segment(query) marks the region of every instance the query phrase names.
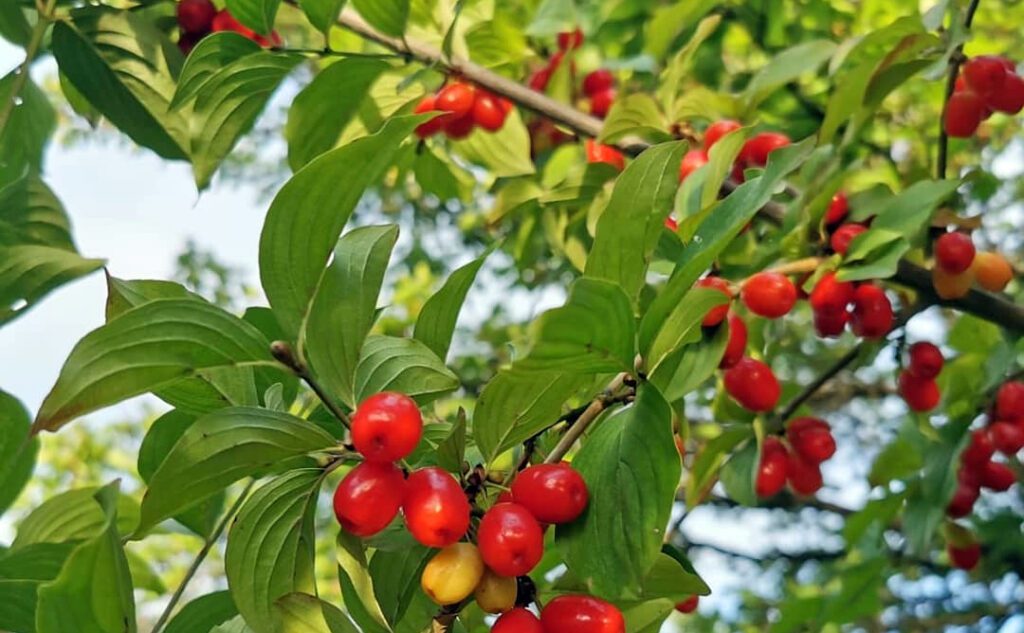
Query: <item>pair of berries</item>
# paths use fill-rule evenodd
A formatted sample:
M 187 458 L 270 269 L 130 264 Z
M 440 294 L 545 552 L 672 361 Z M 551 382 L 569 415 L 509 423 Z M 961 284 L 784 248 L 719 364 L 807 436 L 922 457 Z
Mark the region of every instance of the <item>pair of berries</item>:
M 181 31 L 178 42 L 179 49 L 187 55 L 201 39 L 213 32 L 231 31 L 239 34 L 265 47 L 281 44 L 281 39 L 275 31 L 269 38 L 258 34 L 242 24 L 225 9 L 218 11 L 211 0 L 181 0 L 176 7 L 178 25 Z
M 935 265 L 932 272 L 933 285 L 938 295 L 944 299 L 960 298 L 968 293 L 975 281 L 984 289 L 993 292 L 1002 292 L 1012 279 L 1014 275 L 1012 267 L 1000 254 L 992 252 L 977 252 L 970 236 L 959 232 L 948 232 L 940 236 L 934 243 Z
M 935 379 L 940 373 L 944 364 L 944 359 L 940 349 L 933 344 L 926 342 L 919 342 L 914 344 L 909 348 L 907 365 L 898 377 L 898 391 L 910 409 L 916 412 L 928 412 L 935 408 L 939 403 L 941 395 L 938 385 Z
M 784 275 L 770 271 L 763 271 L 752 276 L 744 282 L 740 291 L 741 300 L 751 312 L 763 317 L 773 319 L 781 317 L 788 313 L 796 303 L 798 294 L 795 285 Z M 715 289 L 732 300 L 733 290 L 728 281 L 714 275 L 710 275 L 697 281 L 694 287 Z M 704 327 L 712 327 L 722 322 L 728 313 L 730 305 L 724 304 L 711 309 L 701 322 Z
M 786 443 L 774 436 L 765 438 L 755 481 L 755 493 L 762 498 L 771 497 L 779 493 L 788 482 L 794 493 L 807 496 L 815 493 L 824 485 L 819 465 L 835 454 L 836 445 L 829 426 L 825 421 L 811 417 L 801 417 L 790 421 L 786 427 Z
M 868 282 L 858 284 L 839 281 L 834 272 L 829 272 L 821 278 L 809 295 L 809 302 L 812 309 L 814 327 L 821 337 L 836 337 L 842 334 L 848 324 L 857 336 L 869 339 L 883 338 L 892 328 L 894 313 L 891 302 L 881 286 Z
M 558 51 L 553 54 L 546 65 L 531 74 L 527 80 L 528 86 L 535 91 L 544 92 L 547 88 L 553 75 L 561 65 L 567 53 L 580 47 L 585 39 L 581 30 L 577 29 L 570 32 L 563 32 L 558 34 L 557 39 Z M 570 72 L 573 80 L 575 80 L 576 72 L 575 62 L 570 60 Z
M 684 156 L 680 164 L 679 180 L 681 184 L 691 174 L 709 161 L 709 153 L 714 145 L 725 135 L 741 127 L 740 123 L 733 120 L 726 119 L 714 122 L 705 130 L 702 148 L 688 151 Z
M 764 132 L 756 135 L 746 141 L 740 150 L 734 163 L 731 175 L 736 182 L 741 183 L 745 181 L 745 170 L 749 168 L 761 168 L 766 166 L 770 153 L 791 143 L 789 137 L 784 134 L 772 132 Z M 682 183 L 688 176 L 708 162 L 710 149 L 725 135 L 741 127 L 739 122 L 727 119 L 714 122 L 705 131 L 702 149 L 691 150 L 684 155 L 680 167 L 679 179 Z
M 496 132 L 502 128 L 508 115 L 513 107 L 511 101 L 493 94 L 483 89 L 461 81 L 452 81 L 435 94 L 423 97 L 414 109 L 414 113 L 419 114 L 435 111 L 440 111 L 446 113 L 419 125 L 416 129 L 416 134 L 421 138 L 426 138 L 442 132 L 451 139 L 464 139 L 477 127 L 490 132 Z
M 499 617 L 491 629 L 492 633 L 625 633 L 625 622 L 620 610 L 612 604 L 594 597 L 582 595 L 562 595 L 551 600 L 544 607 L 539 618 L 530 611 L 522 607 L 511 610 Z
M 1024 106 L 1024 80 L 1017 74 L 1014 64 L 1008 59 L 998 56 L 980 56 L 967 60 L 956 82 L 954 93 L 949 100 L 945 114 L 944 127 L 947 134 L 952 137 L 967 138 L 974 134 L 982 121 L 988 118 L 995 112 L 1018 114 Z

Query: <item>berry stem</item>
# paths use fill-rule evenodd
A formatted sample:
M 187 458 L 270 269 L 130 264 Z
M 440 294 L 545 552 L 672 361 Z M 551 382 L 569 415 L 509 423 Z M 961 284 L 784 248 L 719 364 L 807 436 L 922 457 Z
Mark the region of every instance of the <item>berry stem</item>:
M 57 0 L 46 0 L 45 4 L 37 1 L 38 18 L 26 47 L 26 54 L 25 59 L 18 69 L 12 83 L 10 95 L 0 106 L 0 135 L 4 132 L 24 87 L 29 78 L 31 65 L 35 58 L 41 45 L 47 29 L 53 20 L 53 12 Z
M 601 395 L 594 399 L 590 403 L 568 429 L 565 434 L 543 462 L 547 464 L 559 463 L 576 442 L 599 415 L 607 408 L 619 400 L 614 394 L 620 390 L 628 375 L 624 372 L 617 375 L 608 385 Z
M 950 99 L 955 91 L 955 86 L 961 65 L 965 60 L 963 53 L 963 44 L 959 44 L 950 56 L 942 112 L 938 122 L 939 128 L 936 173 L 937 179 L 945 179 L 948 166 L 948 145 L 949 139 L 944 125 Z M 971 0 L 965 15 L 964 25 L 966 29 L 970 29 L 979 4 L 981 0 Z
M 347 413 L 342 410 L 311 374 L 306 366 L 296 358 L 290 345 L 284 341 L 276 341 L 271 344 L 271 352 L 275 359 L 284 365 L 305 382 L 314 392 L 325 406 L 347 429 L 351 430 L 351 421 Z

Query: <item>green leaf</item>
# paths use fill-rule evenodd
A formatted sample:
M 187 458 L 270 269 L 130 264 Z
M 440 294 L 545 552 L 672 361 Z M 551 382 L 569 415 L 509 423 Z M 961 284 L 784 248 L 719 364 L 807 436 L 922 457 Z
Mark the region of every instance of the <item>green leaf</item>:
M 376 551 L 369 563 L 369 570 L 376 598 L 386 619 L 392 626 L 396 626 L 402 619 L 415 597 L 422 593 L 419 580 L 423 569 L 435 551 L 418 544 L 415 546 L 403 548 L 392 552 L 384 551 Z
M 88 274 L 103 266 L 105 260 L 84 258 L 73 251 L 41 245 L 28 245 L 6 246 L 0 245 L 0 325 L 23 314 L 54 289 L 68 282 Z
M 490 248 L 484 254 L 452 272 L 442 287 L 426 301 L 415 323 L 414 338 L 422 342 L 440 358 L 444 359 L 447 355 L 461 308 L 481 266 L 494 249 Z
M 188 56 L 180 74 L 170 107 L 173 110 L 178 109 L 195 98 L 200 91 L 212 78 L 226 67 L 243 57 L 262 52 L 260 45 L 251 39 L 230 31 L 211 33 L 203 37 Z
M 361 539 L 341 529 L 337 538 L 337 551 L 338 568 L 344 602 L 350 615 L 364 633 L 386 633 L 392 631 L 375 596 L 374 584 L 366 557 L 366 546 Z
M 39 587 L 36 626 L 38 633 L 135 633 L 136 629 L 132 579 L 117 527 L 118 486 L 116 482 L 100 489 L 94 496 L 105 518 L 99 533 L 77 546 L 65 563 L 57 578 Z
M 660 97 L 664 88 L 673 98 L 678 89 L 678 83 L 685 75 L 686 62 L 721 20 L 721 16 L 713 16 L 700 20 L 717 5 L 714 0 L 679 0 L 672 5 L 656 7 L 645 25 L 644 42 L 645 51 L 659 61 L 670 49 L 675 38 L 701 20 L 686 45 L 666 67 L 661 76 L 658 93 Z M 685 50 L 689 55 L 683 56 Z
M 728 342 L 728 325 L 726 324 L 716 330 L 712 337 L 703 336 L 700 341 L 684 346 L 664 359 L 658 370 L 651 374 L 650 379 L 662 392 L 669 402 L 675 402 L 694 390 L 706 381 L 717 370 Z
M 315 373 L 330 393 L 334 394 L 351 408 L 355 406 L 355 375 L 363 346 L 376 318 L 378 297 L 390 257 L 399 233 L 397 225 L 359 227 L 341 237 L 334 252 L 334 257 L 315 293 L 306 323 L 300 334 L 299 345 L 301 357 L 308 357 Z
M 274 364 L 269 352 L 269 344 L 255 328 L 215 306 L 188 299 L 163 299 L 146 303 L 123 314 L 86 335 L 75 347 L 63 367 L 56 383 L 44 401 L 33 425 L 33 434 L 43 430 L 55 431 L 72 419 L 147 391 L 161 387 L 205 369 Z
M 637 136 L 658 143 L 672 140 L 672 136 L 666 131 L 667 123 L 657 104 L 652 97 L 644 93 L 636 93 L 621 98 L 613 104 L 602 127 L 598 142 L 610 144 L 629 136 Z
M 73 543 L 37 543 L 17 550 L 0 554 L 0 593 L 4 598 L 0 603 L 0 630 L 9 631 L 13 633 L 34 633 L 38 590 L 40 585 L 57 577 L 64 563 L 74 548 Z
M 679 164 L 687 145 L 682 142 L 658 144 L 645 151 L 627 167 L 617 180 L 608 205 L 598 220 L 594 244 L 587 259 L 585 272 L 587 276 L 610 280 L 619 285 L 630 299 L 635 302 L 643 285 L 646 272 L 659 237 L 664 230 L 664 222 L 672 207 L 672 201 L 678 185 Z
M 187 122 L 183 116 L 169 108 L 175 89 L 172 66 L 180 56 L 163 34 L 141 13 L 94 7 L 75 12 L 73 22 L 58 21 L 53 29 L 52 46 L 60 70 L 83 96 L 114 125 L 138 144 L 153 150 L 162 157 L 170 159 L 186 159 L 188 152 Z
M 811 152 L 814 146 L 812 138 L 772 152 L 766 169 L 761 175 L 742 184 L 727 197 L 703 220 L 690 244 L 684 249 L 682 259 L 678 262 L 665 288 L 658 294 L 642 318 L 639 331 L 640 349 L 647 349 L 667 318 L 678 305 L 697 279 L 749 222 L 771 197 L 776 188 L 788 174 L 795 170 Z M 663 215 L 656 228 L 660 231 Z
M 31 421 L 29 413 L 17 399 L 0 389 L 0 516 L 15 501 L 31 477 L 35 466 L 39 445 L 38 439 L 29 436 Z
M 190 601 L 170 620 L 164 633 L 210 633 L 211 629 L 226 622 L 236 616 L 238 612 L 231 597 L 230 592 L 225 590 L 215 592 L 201 596 Z
M 17 97 L 21 99 L 21 103 L 13 109 L 5 126 L 0 132 L 0 156 L 4 157 L 0 164 L 0 188 L 24 176 L 26 172 L 37 173 L 42 171 L 45 150 L 56 128 L 57 116 L 45 93 L 30 80 L 26 80 Z M 0 102 L 9 103 L 16 97 L 12 93 L 15 86 L 15 75 L 13 71 L 0 79 Z M 0 206 L 0 212 L 5 212 L 4 206 Z
M 438 465 L 450 472 L 457 472 L 461 471 L 465 462 L 467 429 L 466 424 L 466 411 L 460 407 L 457 414 L 457 418 L 450 431 L 437 445 L 435 453 Z
M 662 598 L 636 604 L 623 611 L 627 633 L 660 633 L 667 617 L 673 613 L 675 604 L 671 600 Z
M 683 301 L 671 312 L 651 344 L 650 349 L 645 352 L 645 364 L 653 374 L 671 354 L 684 346 L 701 340 L 702 332 L 701 326 L 704 318 L 711 309 L 729 302 L 729 298 L 719 291 L 705 288 L 695 288 L 686 294 Z
M 473 418 L 473 432 L 476 443 L 487 462 L 493 462 L 497 456 L 554 424 L 562 413 L 564 403 L 580 389 L 591 382 L 591 378 L 568 372 L 554 371 L 548 372 L 513 370 L 501 370 L 483 389 L 477 400 Z
M 830 40 L 812 40 L 795 45 L 774 56 L 770 62 L 753 75 L 743 94 L 748 112 L 752 110 L 779 88 L 798 79 L 804 74 L 813 72 L 830 59 L 837 49 L 837 45 Z
M 410 12 L 410 0 L 352 0 L 352 4 L 362 17 L 372 26 L 384 34 L 399 37 L 404 35 Z
M 192 140 L 191 155 L 197 187 L 201 190 L 207 187 L 215 171 L 230 152 L 240 137 L 249 131 L 277 88 L 289 72 L 303 60 L 300 56 L 260 52 L 245 56 L 227 65 L 208 79 L 196 93 L 194 115 L 196 123 L 193 129 L 196 133 Z
M 285 134 L 288 145 L 288 159 L 292 170 L 296 171 L 315 158 L 334 147 L 344 129 L 358 112 L 371 87 L 388 65 L 381 60 L 361 58 L 349 58 L 334 63 L 321 70 L 308 85 L 297 95 L 289 108 Z
M 315 551 L 312 524 L 312 516 L 323 473 L 318 469 L 299 469 L 283 474 L 264 485 L 247 500 L 233 523 L 228 538 L 225 556 L 225 569 L 231 593 L 239 612 L 255 633 L 280 633 L 280 619 L 274 608 L 275 601 L 287 594 L 312 588 L 312 569 Z
M 254 476 L 280 462 L 333 446 L 337 442 L 329 433 L 303 419 L 284 413 L 255 408 L 238 407 L 220 410 L 203 416 L 190 425 L 152 476 L 141 506 L 141 518 L 137 533 L 142 534 L 165 519 L 186 510 L 244 478 Z
M 72 237 L 70 223 L 65 209 L 54 193 L 38 176 L 30 174 L 0 189 L 0 245 L 34 244 L 45 245 L 70 251 L 76 251 Z
M 378 335 L 367 337 L 355 374 L 355 386 L 356 400 L 361 401 L 371 395 L 384 391 L 397 391 L 415 399 L 419 404 L 425 404 L 459 387 L 459 380 L 430 349 L 417 340 Z
M 15 2 L 5 2 L 0 7 L 0 36 L 12 43 L 25 47 L 31 38 L 32 29 L 21 6 Z
M 538 321 L 538 332 L 534 346 L 526 358 L 516 363 L 516 368 L 536 371 L 555 370 L 566 372 L 597 373 L 633 370 L 635 353 L 635 321 L 628 298 L 616 284 L 603 280 L 583 277 L 574 282 L 565 306 L 545 312 Z
M 253 629 L 249 628 L 246 623 L 244 618 L 240 615 L 212 629 L 209 633 L 253 633 Z
M 723 462 L 733 448 L 753 436 L 753 428 L 750 424 L 724 428 L 722 433 L 705 443 L 693 463 L 686 493 L 686 499 L 687 507 L 695 507 L 703 496 L 708 488 L 714 481 Z
M 268 35 L 273 31 L 274 23 L 280 4 L 281 0 L 226 0 L 226 7 L 239 22 L 260 34 Z
M 37 543 L 58 543 L 78 541 L 95 537 L 103 530 L 106 522 L 106 514 L 96 498 L 99 488 L 89 487 L 70 490 L 52 497 L 34 510 L 19 524 L 16 537 L 11 547 L 13 552 Z M 117 528 L 120 535 L 130 534 L 138 524 L 139 508 L 135 500 L 122 494 L 118 497 Z
M 554 36 L 558 33 L 576 28 L 579 23 L 579 19 L 574 0 L 542 0 L 534 13 L 533 18 L 526 30 L 527 35 L 538 37 Z
M 660 553 L 657 557 L 654 564 L 644 578 L 642 588 L 642 597 L 647 600 L 666 598 L 676 603 L 680 602 L 693 595 L 708 595 L 710 590 L 706 583 L 695 573 L 691 565 L 684 566 L 681 561 L 666 553 Z
M 267 214 L 260 240 L 260 276 L 267 297 L 284 330 L 292 337 L 298 333 L 322 276 L 323 270 L 343 228 L 366 188 L 377 182 L 391 164 L 401 143 L 408 138 L 419 121 L 419 117 L 401 117 L 389 120 L 377 134 L 359 139 L 322 155 L 295 174 L 276 196 Z
M 757 504 L 757 497 L 755 490 L 756 471 L 759 460 L 758 444 L 754 441 L 750 441 L 744 448 L 733 454 L 722 469 L 721 474 L 721 481 L 728 495 L 738 503 L 748 506 L 753 506 Z
M 107 273 L 107 297 L 105 313 L 105 318 L 108 322 L 132 308 L 159 299 L 190 299 L 205 302 L 202 297 L 188 290 L 180 284 L 174 282 L 161 280 L 125 280 L 113 277 Z
M 497 133 L 478 129 L 465 139 L 452 143 L 455 152 L 470 161 L 486 168 L 491 176 L 498 178 L 513 177 L 533 174 L 536 170 L 530 152 L 531 143 L 529 133 L 517 109 L 513 109 L 508 115 L 502 128 Z
M 282 623 L 282 633 L 360 633 L 341 610 L 311 595 L 300 593 L 291 593 L 277 600 L 275 604 L 275 610 Z
M 304 12 L 312 25 L 325 34 L 336 24 L 339 15 L 345 3 L 345 0 L 299 0 L 298 2 L 300 7 Z
M 593 493 L 589 505 L 581 517 L 572 523 L 558 526 L 556 538 L 565 553 L 567 566 L 594 594 L 611 599 L 625 595 L 640 596 L 644 579 L 657 560 L 673 504 L 681 472 L 681 463 L 672 438 L 671 410 L 657 389 L 647 383 L 640 383 L 634 404 L 598 422 L 573 462 Z

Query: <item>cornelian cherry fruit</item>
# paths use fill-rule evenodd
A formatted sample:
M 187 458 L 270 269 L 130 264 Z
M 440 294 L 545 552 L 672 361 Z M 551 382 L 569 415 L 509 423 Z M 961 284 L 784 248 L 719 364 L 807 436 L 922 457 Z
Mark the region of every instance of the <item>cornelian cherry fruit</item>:
M 732 296 L 732 292 L 729 283 L 725 280 L 716 276 L 710 275 L 697 281 L 694 287 L 703 288 L 711 288 L 720 291 L 731 300 Z M 717 325 L 725 319 L 729 310 L 729 304 L 724 304 L 712 308 L 703 319 L 702 324 L 705 327 L 712 327 Z
M 998 253 L 988 252 L 977 252 L 972 265 L 978 285 L 991 292 L 1002 292 L 1013 278 L 1014 272 L 1008 261 Z
M 565 51 L 578 48 L 583 44 L 584 36 L 581 30 L 577 28 L 573 31 L 567 32 L 562 32 L 557 35 L 557 41 L 558 47 L 561 51 Z
M 500 130 L 503 126 L 508 112 L 505 109 L 495 96 L 482 90 L 478 90 L 473 104 L 472 113 L 472 118 L 475 124 L 484 129 L 492 132 Z
M 875 339 L 884 337 L 891 330 L 894 319 L 893 308 L 887 296 L 881 287 L 870 283 L 865 283 L 858 286 L 854 292 L 853 309 L 851 313 L 851 329 L 857 335 L 864 338 Z
M 704 151 L 709 152 L 714 144 L 715 144 L 724 136 L 733 131 L 743 126 L 737 121 L 728 119 L 724 119 L 712 123 L 705 131 L 703 142 Z
M 521 607 L 517 607 L 505 613 L 498 618 L 491 630 L 491 633 L 545 633 L 540 619 L 530 611 Z
M 1002 419 L 1017 419 L 1024 418 L 1024 382 L 1018 381 L 1009 381 L 1000 386 L 997 392 L 995 402 L 995 413 L 997 418 Z
M 207 32 L 211 29 L 214 18 L 218 12 L 211 0 L 181 0 L 177 5 L 177 22 L 184 33 L 193 34 L 202 34 Z
M 444 116 L 435 116 L 434 118 L 421 124 L 415 128 L 415 133 L 421 138 L 426 138 L 434 135 L 442 130 L 444 126 Z M 428 95 L 423 97 L 414 109 L 414 114 L 422 114 L 436 110 L 435 95 Z
M 237 33 L 255 42 L 261 46 L 267 47 L 273 44 L 279 44 L 281 39 L 276 32 L 272 33 L 269 39 L 259 34 L 245 26 L 234 17 L 227 9 L 223 9 L 216 14 L 211 23 L 210 27 L 213 32 L 218 32 L 229 31 Z
M 979 478 L 982 486 L 994 491 L 1006 491 L 1015 483 L 1016 479 L 1014 471 L 1004 464 L 992 461 L 988 461 L 979 468 Z
M 599 118 L 606 117 L 616 98 L 617 94 L 615 89 L 612 88 L 597 92 L 590 96 L 590 110 L 593 115 Z
M 601 144 L 589 139 L 585 143 L 586 158 L 589 163 L 607 163 L 612 165 L 621 171 L 625 166 L 624 156 L 617 150 L 613 147 Z
M 457 542 L 465 535 L 470 523 L 470 505 L 459 483 L 448 472 L 436 467 L 426 467 L 413 472 L 406 481 L 405 494 L 403 498 L 402 508 L 407 528 L 416 540 L 427 547 L 442 548 Z
M 941 395 L 937 383 L 932 379 L 925 379 L 919 378 L 904 370 L 900 375 L 898 382 L 899 393 L 910 409 L 916 412 L 925 412 L 930 411 L 938 405 Z
M 416 447 L 422 436 L 422 418 L 415 401 L 403 394 L 392 392 L 381 392 L 365 399 L 357 408 L 352 417 L 352 441 L 356 449 L 369 461 L 396 461 L 409 455 Z
M 724 384 L 727 392 L 736 402 L 746 409 L 758 412 L 769 411 L 776 405 L 781 394 L 781 388 L 772 370 L 767 364 L 749 357 L 745 357 L 724 373 Z
M 967 138 L 974 134 L 985 116 L 987 108 L 983 97 L 970 90 L 953 93 L 948 102 L 944 122 L 944 128 L 948 136 L 956 138 Z
M 575 595 L 561 595 L 548 602 L 542 611 L 541 618 L 544 633 L 625 633 L 625 623 L 622 614 L 617 607 L 603 600 L 591 596 Z
M 709 159 L 707 153 L 703 150 L 690 150 L 684 155 L 680 165 L 679 178 L 679 182 L 683 182 L 688 176 L 707 163 Z
M 515 503 L 502 503 L 494 506 L 486 512 L 478 527 L 477 538 L 481 554 L 488 568 L 501 576 L 519 576 L 529 573 L 543 557 L 543 532 L 536 519 L 525 506 Z
M 830 239 L 830 245 L 833 251 L 842 255 L 846 255 L 850 244 L 854 238 L 868 230 L 865 225 L 854 223 L 847 223 L 840 226 L 834 231 Z
M 989 432 L 994 448 L 1005 455 L 1009 456 L 1014 455 L 1024 447 L 1024 425 L 1020 425 L 1005 421 L 997 421 L 989 427 Z
M 842 282 L 838 281 L 834 272 L 829 272 L 819 280 L 810 294 L 809 301 L 813 312 L 825 312 L 829 313 L 846 312 L 848 305 L 854 301 L 855 287 L 852 282 Z
M 932 270 L 932 283 L 937 295 L 941 298 L 946 299 L 954 299 L 962 297 L 968 294 L 972 287 L 975 277 L 973 267 L 961 273 L 955 274 L 947 272 L 939 266 L 935 266 Z
M 475 96 L 474 88 L 470 85 L 459 81 L 454 81 L 441 88 L 436 97 L 435 106 L 440 110 L 452 113 L 453 118 L 460 118 L 470 113 L 473 107 Z
M 444 133 L 451 139 L 457 140 L 466 138 L 473 130 L 475 123 L 472 112 L 462 116 L 448 115 L 443 118 L 444 126 Z
M 958 485 L 947 507 L 946 511 L 947 515 L 953 518 L 961 518 L 969 515 L 972 511 L 973 507 L 979 496 L 978 487 L 960 482 Z
M 333 505 L 336 518 L 345 530 L 357 536 L 364 537 L 370 536 L 379 532 L 389 525 L 398 513 L 404 496 L 405 480 L 403 473 L 391 463 L 381 462 L 363 462 L 351 470 L 340 483 L 333 496 Z
M 833 456 L 836 450 L 836 445 L 828 423 L 821 419 L 810 417 L 802 417 L 791 420 L 787 425 L 786 436 L 790 445 L 799 456 L 810 463 L 819 464 Z
M 585 95 L 592 97 L 598 93 L 612 89 L 615 85 L 615 80 L 613 74 L 607 69 L 598 69 L 587 74 L 583 79 L 582 88 Z
M 824 217 L 826 225 L 833 225 L 839 223 L 848 215 L 849 209 L 848 199 L 845 193 L 840 191 L 835 194 L 831 200 Z
M 1008 73 L 1006 68 L 1001 60 L 993 56 L 980 56 L 969 59 L 963 66 L 962 71 L 965 82 L 968 88 L 981 95 L 993 94 L 1002 88 Z
M 788 454 L 787 479 L 789 484 L 794 493 L 804 496 L 809 496 L 814 494 L 824 485 L 819 465 L 805 459 L 798 454 Z
M 757 166 L 762 167 L 767 164 L 770 153 L 791 143 L 790 138 L 784 134 L 772 132 L 764 132 L 756 135 L 746 142 L 740 152 L 739 159 L 748 166 Z
M 516 503 L 526 508 L 538 521 L 549 524 L 561 524 L 573 521 L 586 509 L 589 499 L 588 489 L 582 476 L 566 462 L 555 464 L 542 464 L 530 466 L 517 475 L 511 486 L 511 492 Z
M 697 609 L 699 602 L 699 595 L 692 595 L 683 601 L 676 604 L 674 609 L 678 612 L 685 614 L 693 613 Z
M 840 311 L 813 311 L 813 322 L 815 329 L 819 336 L 826 337 L 837 337 L 842 334 L 849 320 L 849 314 L 844 310 Z
M 962 233 L 956 232 L 942 234 L 935 242 L 934 251 L 937 265 L 949 274 L 959 274 L 969 270 L 976 254 L 976 250 L 970 237 Z
M 960 569 L 969 571 L 976 567 L 980 559 L 981 549 L 979 544 L 976 543 L 963 546 L 956 546 L 951 544 L 947 544 L 947 553 L 953 566 Z
M 754 313 L 767 318 L 778 318 L 788 313 L 796 303 L 797 297 L 797 290 L 793 283 L 785 275 L 774 272 L 766 271 L 755 274 L 744 283 L 741 292 L 741 298 L 745 305 Z
M 910 346 L 909 351 L 909 362 L 906 370 L 916 377 L 925 379 L 934 378 L 941 372 L 944 363 L 944 359 L 940 349 L 932 343 L 926 342 L 918 342 Z
M 746 351 L 748 339 L 748 331 L 743 319 L 734 313 L 730 312 L 728 316 L 728 338 L 723 356 L 720 362 L 719 367 L 723 369 L 727 369 L 737 364 L 743 357 Z
M 779 493 L 786 484 L 789 459 L 784 446 L 777 437 L 769 436 L 764 439 L 761 456 L 755 480 L 755 491 L 759 498 L 769 498 Z
M 997 111 L 1012 115 L 1020 112 L 1024 107 L 1024 78 L 1012 73 L 1006 76 L 1004 84 L 1000 90 L 988 96 L 987 101 L 988 106 Z
M 979 468 L 990 461 L 995 452 L 995 448 L 990 433 L 988 429 L 979 429 L 972 432 L 970 442 L 961 455 L 961 461 L 966 467 Z

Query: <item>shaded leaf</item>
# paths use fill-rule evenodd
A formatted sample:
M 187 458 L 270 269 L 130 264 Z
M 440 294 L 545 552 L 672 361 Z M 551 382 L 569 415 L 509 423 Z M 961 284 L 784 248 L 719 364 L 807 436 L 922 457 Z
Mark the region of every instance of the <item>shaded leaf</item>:
M 424 344 L 440 358 L 444 359 L 447 355 L 460 311 L 480 268 L 493 249 L 491 248 L 478 258 L 452 272 L 441 288 L 426 301 L 417 318 L 413 336 Z
M 355 374 L 355 386 L 356 400 L 361 401 L 369 396 L 382 391 L 397 391 L 415 399 L 419 404 L 424 404 L 458 388 L 459 380 L 430 349 L 417 340 L 378 335 L 367 337 Z

